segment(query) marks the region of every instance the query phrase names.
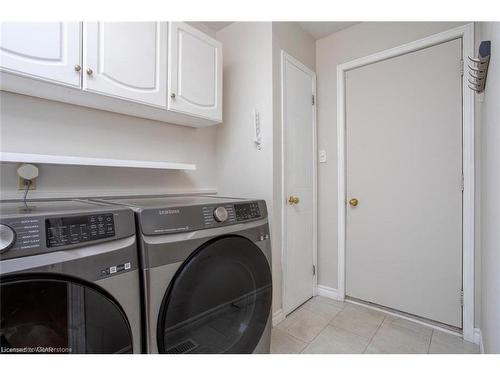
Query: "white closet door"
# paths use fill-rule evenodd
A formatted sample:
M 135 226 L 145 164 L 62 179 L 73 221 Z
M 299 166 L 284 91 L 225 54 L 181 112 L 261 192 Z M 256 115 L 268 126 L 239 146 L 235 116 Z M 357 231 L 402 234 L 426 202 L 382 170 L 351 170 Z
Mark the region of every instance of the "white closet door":
M 0 27 L 0 69 L 11 73 L 45 80 L 60 84 L 80 87 L 81 81 L 81 72 L 79 68 L 81 64 L 81 24 L 77 22 L 41 22 L 37 23 L 11 22 L 1 22 Z
M 167 78 L 167 28 L 165 22 L 93 22 L 84 24 L 84 90 L 161 107 L 166 107 Z
M 315 206 L 316 202 L 315 195 L 315 153 L 316 145 L 315 122 L 315 106 L 311 99 L 315 95 L 316 75 L 301 63 L 283 52 L 282 63 L 282 104 L 285 178 L 284 182 L 286 195 L 283 204 L 287 205 L 285 212 L 285 239 L 284 248 L 286 252 L 285 261 L 285 288 L 284 311 L 286 315 L 290 313 L 313 296 L 314 292 L 315 269 L 314 264 L 315 258 Z
M 351 70 L 346 73 L 346 136 L 347 198 L 348 202 L 346 228 L 346 292 L 349 296 L 457 327 L 462 327 L 460 296 L 462 285 L 462 87 L 461 63 L 462 49 L 460 38 L 448 42 Z
M 172 22 L 170 26 L 169 61 L 169 94 L 168 109 L 214 120 L 222 121 L 222 43 L 210 37 L 196 29 L 184 23 Z

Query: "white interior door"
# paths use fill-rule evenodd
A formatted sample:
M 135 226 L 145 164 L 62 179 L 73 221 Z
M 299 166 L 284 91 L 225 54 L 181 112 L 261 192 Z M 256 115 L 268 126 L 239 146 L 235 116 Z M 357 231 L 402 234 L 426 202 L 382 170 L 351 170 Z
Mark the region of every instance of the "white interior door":
M 284 301 L 284 311 L 288 314 L 313 296 L 314 290 L 315 268 L 316 224 L 315 213 L 316 195 L 315 191 L 316 185 L 316 157 L 315 106 L 314 102 L 315 88 L 315 74 L 302 64 L 284 52 L 282 58 L 282 99 L 284 186 L 284 225 L 285 273 L 284 288 L 285 292 Z
M 462 286 L 462 113 L 461 38 L 352 70 L 346 73 L 346 189 L 347 193 L 346 242 L 346 295 L 457 327 L 462 327 L 460 293 Z M 350 199 L 358 199 L 358 206 L 350 205 Z
M 165 22 L 90 22 L 84 24 L 84 89 L 89 91 L 166 108 L 167 84 L 167 27 Z
M 13 73 L 37 78 L 61 84 L 80 87 L 81 45 L 81 24 L 77 22 L 1 22 L 0 27 L 0 69 Z
M 170 22 L 169 62 L 169 94 L 168 109 L 201 117 L 221 121 L 222 119 L 222 44 L 218 41 L 185 23 L 179 22 Z

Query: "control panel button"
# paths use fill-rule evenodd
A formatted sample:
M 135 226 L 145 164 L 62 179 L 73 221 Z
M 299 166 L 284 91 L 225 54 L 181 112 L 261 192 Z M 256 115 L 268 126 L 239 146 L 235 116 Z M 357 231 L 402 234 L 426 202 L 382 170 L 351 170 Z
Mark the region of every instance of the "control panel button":
M 3 252 L 8 250 L 14 243 L 16 238 L 16 234 L 13 229 L 6 225 L 2 224 L 0 224 L 0 253 L 4 253 Z
M 213 214 L 216 221 L 219 222 L 225 222 L 228 218 L 228 212 L 225 207 L 220 206 L 215 209 Z

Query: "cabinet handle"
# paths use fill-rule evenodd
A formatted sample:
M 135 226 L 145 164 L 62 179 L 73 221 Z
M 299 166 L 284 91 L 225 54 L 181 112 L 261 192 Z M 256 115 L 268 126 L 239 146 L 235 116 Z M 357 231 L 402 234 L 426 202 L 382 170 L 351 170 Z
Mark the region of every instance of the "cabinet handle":
M 74 68 L 76 72 L 80 72 L 81 68 L 81 66 L 77 64 L 74 66 Z
M 175 99 L 176 95 L 175 93 L 171 93 L 170 97 L 173 99 Z
M 91 68 L 87 68 L 87 75 L 89 75 L 89 76 L 93 74 L 93 70 Z

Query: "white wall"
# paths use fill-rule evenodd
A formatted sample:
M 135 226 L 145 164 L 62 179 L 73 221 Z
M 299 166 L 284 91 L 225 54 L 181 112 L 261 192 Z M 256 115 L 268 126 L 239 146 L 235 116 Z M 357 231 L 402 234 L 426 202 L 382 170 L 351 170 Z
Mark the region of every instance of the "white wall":
M 272 213 L 272 140 L 272 86 L 271 23 L 259 22 L 237 22 L 217 32 L 217 37 L 223 44 L 223 58 L 224 62 L 223 75 L 224 104 L 223 123 L 217 127 L 216 138 L 216 177 L 219 193 L 223 195 L 264 198 L 267 202 L 268 208 Z M 257 149 L 254 144 L 253 112 L 255 108 L 260 114 L 260 120 L 263 138 L 262 150 Z
M 316 50 L 317 96 L 318 120 L 318 150 L 327 150 L 327 163 L 318 165 L 318 284 L 333 288 L 338 288 L 337 277 L 337 179 L 336 94 L 336 65 L 422 38 L 464 24 L 462 23 L 436 23 L 426 22 L 414 23 L 368 22 L 355 25 L 316 41 Z
M 481 268 L 481 286 L 482 292 L 481 305 L 481 327 L 483 338 L 485 353 L 500 353 L 500 229 L 500 110 L 500 23 L 496 22 L 479 23 L 479 34 L 480 40 L 492 40 L 492 53 L 484 98 L 484 102 L 478 102 L 476 108 L 480 113 L 480 121 L 478 125 L 480 129 L 480 186 L 481 192 L 480 199 L 481 225 L 480 230 L 482 263 Z
M 273 244 L 273 281 L 275 286 L 273 293 L 273 309 L 281 303 L 276 300 L 280 290 L 277 286 L 280 282 L 279 253 L 274 245 L 275 239 L 273 216 L 273 135 L 272 27 L 270 22 L 236 22 L 217 32 L 217 39 L 223 43 L 224 83 L 223 123 L 217 127 L 216 147 L 217 181 L 219 195 L 266 199 L 271 225 L 271 233 Z M 263 141 L 261 150 L 255 148 L 253 114 L 255 108 L 260 114 L 260 123 Z
M 96 157 L 196 163 L 198 169 L 194 171 L 165 171 L 99 167 L 41 166 L 36 192 L 31 193 L 30 197 L 71 196 L 80 196 L 108 194 L 129 194 L 182 192 L 202 190 L 214 191 L 216 186 L 215 171 L 215 137 L 216 127 L 197 129 L 174 125 L 56 102 L 0 91 L 0 143 L 1 151 Z M 22 193 L 17 190 L 16 164 L 1 164 L 0 185 L 2 199 L 20 198 Z

